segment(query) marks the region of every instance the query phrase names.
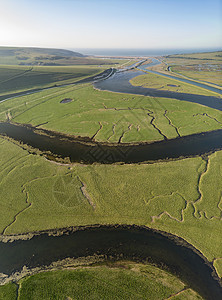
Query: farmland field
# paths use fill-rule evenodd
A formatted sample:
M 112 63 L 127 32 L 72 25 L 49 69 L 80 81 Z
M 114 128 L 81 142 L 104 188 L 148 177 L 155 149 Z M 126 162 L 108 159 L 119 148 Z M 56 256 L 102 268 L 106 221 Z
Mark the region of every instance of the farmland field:
M 136 62 L 139 60 L 135 59 L 104 59 L 84 57 L 77 53 L 76 55 L 69 51 L 56 49 L 26 48 L 14 48 L 0 47 L 0 100 L 11 97 L 15 94 L 20 92 L 31 91 L 37 89 L 51 87 L 57 85 L 75 83 L 75 82 L 100 73 L 109 68 L 121 68 Z M 48 63 L 39 63 L 36 59 L 41 54 L 41 61 L 44 57 Z M 63 59 L 55 60 L 54 57 L 60 57 L 59 54 L 64 56 L 65 62 Z M 20 62 L 26 57 L 24 64 Z M 55 61 L 58 62 L 60 63 L 55 64 Z
M 64 84 L 71 83 L 84 78 L 94 75 L 103 71 L 104 70 L 95 66 L 81 66 L 65 67 L 61 66 L 55 67 L 45 67 L 37 66 L 33 67 L 7 66 L 0 66 L 0 95 L 5 97 L 13 92 L 17 92 L 24 91 L 28 89 L 44 88 L 45 87 L 52 86 L 56 84 Z

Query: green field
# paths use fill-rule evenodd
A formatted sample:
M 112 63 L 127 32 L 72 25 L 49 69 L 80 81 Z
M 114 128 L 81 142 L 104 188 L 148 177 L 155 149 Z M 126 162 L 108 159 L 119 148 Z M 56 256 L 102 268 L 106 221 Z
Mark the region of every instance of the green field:
M 17 291 L 18 289 L 17 284 L 16 284 L 12 282 L 9 283 L 2 286 L 0 284 L 0 299 L 3 300 L 17 300 Z
M 164 62 L 171 66 L 171 71 L 177 74 L 186 76 L 192 79 L 202 81 L 209 84 L 214 84 L 222 86 L 222 50 L 217 52 L 199 53 L 190 54 L 186 54 L 170 55 L 164 58 Z
M 77 81 L 97 74 L 102 72 L 105 68 L 99 68 L 95 66 L 79 66 L 65 67 L 61 66 L 55 67 L 45 67 L 37 66 L 33 67 L 9 66 L 0 66 L 0 96 L 5 98 L 13 92 L 19 92 L 34 89 L 47 87 L 51 86 L 64 84 L 73 83 Z
M 87 62 L 80 62 L 75 65 L 70 64 L 66 65 L 51 66 L 37 65 L 13 65 L 2 63 L 1 59 L 4 60 L 4 56 L 1 56 L 1 46 L 0 49 L 0 100 L 5 98 L 12 97 L 14 93 L 23 92 L 30 90 L 42 88 L 51 87 L 57 85 L 75 83 L 75 82 L 100 73 L 109 68 L 121 68 L 130 65 L 134 63 L 139 60 L 133 59 L 116 59 L 84 58 Z
M 200 157 L 152 164 L 124 165 L 97 165 L 85 166 L 80 164 L 70 165 L 62 165 L 56 164 L 36 155 L 30 155 L 26 151 L 6 140 L 1 139 L 0 147 L 1 151 L 0 196 L 2 217 L 0 221 L 0 230 L 5 234 L 11 234 L 80 225 L 99 224 L 130 224 L 145 225 L 172 233 L 182 237 L 195 246 L 211 261 L 222 256 L 221 225 L 221 176 L 220 166 L 222 162 L 222 151 L 218 152 L 209 156 L 208 163 Z M 87 191 L 88 197 L 82 191 L 83 184 Z M 217 261 L 218 271 L 222 270 Z M 58 197 L 58 191 L 62 193 L 62 197 Z
M 135 86 L 141 86 L 147 88 L 152 88 L 160 90 L 164 90 L 182 93 L 198 94 L 200 95 L 213 96 L 220 97 L 220 94 L 206 90 L 206 89 L 199 87 L 186 83 L 184 83 L 178 80 L 174 79 L 167 78 L 163 76 L 150 73 L 145 75 L 140 75 L 130 80 L 130 83 Z
M 157 98 L 107 92 L 99 91 L 88 85 L 81 85 L 69 87 L 56 88 L 48 90 L 35 94 L 17 98 L 0 103 L 0 120 L 2 121 L 10 119 L 13 122 L 31 124 L 35 126 L 45 123 L 42 128 L 53 130 L 77 136 L 83 136 L 94 137 L 94 140 L 114 143 L 123 142 L 121 143 L 133 142 L 163 140 L 165 135 L 168 138 L 175 138 L 179 135 L 181 136 L 218 129 L 222 128 L 222 112 L 193 103 L 171 99 Z M 60 101 L 65 98 L 70 98 L 74 101 L 61 105 Z
M 16 284 L 11 283 L 4 286 L 0 286 L 0 300 L 12 300 L 16 299 L 23 300 L 31 300 L 70 299 L 111 299 L 150 299 L 155 300 L 164 299 L 171 297 L 170 299 L 202 299 L 199 295 L 189 288 L 188 288 L 177 278 L 153 266 L 132 263 L 120 262 L 115 264 L 110 264 L 107 266 L 84 267 L 72 269 L 47 272 L 42 273 L 24 278 Z M 17 296 L 17 289 L 18 291 L 18 299 Z
M 102 58 L 86 57 L 78 53 L 66 50 L 56 49 L 26 48 L 0 47 L 0 100 L 13 96 L 14 93 L 22 92 L 30 90 L 49 87 L 57 85 L 73 83 L 79 80 L 98 74 L 111 67 L 116 68 L 120 68 L 134 63 L 139 60 L 133 59 L 110 59 Z
M 202 81 L 206 83 L 210 83 L 215 84 L 222 87 L 222 74 L 221 70 L 217 70 L 217 71 L 209 69 L 206 68 L 204 71 L 199 71 L 199 67 L 198 69 L 197 66 L 188 66 L 184 67 L 178 66 L 174 66 L 171 68 L 172 72 L 182 75 L 183 75 L 192 79 Z

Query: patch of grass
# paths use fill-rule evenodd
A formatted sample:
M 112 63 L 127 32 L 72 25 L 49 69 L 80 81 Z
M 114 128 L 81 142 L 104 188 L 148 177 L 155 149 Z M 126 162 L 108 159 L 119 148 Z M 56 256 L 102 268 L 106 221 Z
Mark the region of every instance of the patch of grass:
M 184 218 L 184 222 L 178 222 L 174 220 L 165 214 L 158 219 L 157 218 L 153 224 L 152 222 L 152 227 L 158 229 L 172 233 L 182 237 L 198 249 L 211 261 L 216 257 L 221 257 L 222 251 L 221 252 L 222 245 L 221 236 L 222 224 L 221 220 L 215 218 L 211 220 L 206 219 L 203 215 L 199 218 L 195 217 L 194 214 L 195 210 L 192 204 L 188 204 L 187 208 L 183 211 Z M 208 201 L 212 201 L 211 197 Z
M 215 111 L 215 115 L 212 109 L 206 113 L 207 110 L 202 106 L 199 107 L 199 111 L 194 107 L 190 107 L 186 109 L 186 105 L 184 103 L 184 106 L 185 110 L 181 110 L 169 111 L 168 115 L 172 123 L 177 127 L 179 132 L 181 136 L 183 136 L 196 133 L 198 132 L 202 132 L 209 131 L 209 129 L 214 130 L 221 128 L 222 122 L 221 116 L 221 112 L 216 113 L 216 109 Z M 187 112 L 189 109 L 189 115 Z
M 32 69 L 28 66 L 1 66 L 0 69 L 0 85 L 4 82 L 10 80 L 12 78 L 23 75 L 25 71 L 26 72 Z
M 107 92 L 95 90 L 91 85 L 78 85 L 47 90 L 34 94 L 8 100 L 0 104 L 0 120 L 3 121 L 9 119 L 16 122 L 30 124 L 36 126 L 40 124 L 42 128 L 53 130 L 77 136 L 83 136 L 94 137 L 98 141 L 118 142 L 122 135 L 121 142 L 133 142 L 163 140 L 163 135 L 170 139 L 178 137 L 178 131 L 181 136 L 196 133 L 218 129 L 222 128 L 222 112 L 193 103 L 171 99 L 146 97 Z M 63 98 L 70 98 L 74 101 L 64 104 L 60 103 Z
M 216 259 L 214 263 L 214 267 L 216 268 L 217 272 L 222 279 L 222 258 L 217 258 L 219 259 Z
M 155 88 L 153 89 L 172 91 L 182 93 L 186 93 L 204 95 L 215 96 L 215 93 L 193 85 L 179 81 L 179 80 L 167 78 L 163 76 L 150 73 L 144 75 L 140 75 L 130 80 L 130 83 L 135 86 L 142 86 L 146 88 Z
M 195 207 L 197 210 L 197 214 L 202 215 L 200 213 L 204 211 L 206 218 L 210 219 L 215 217 L 221 220 L 222 216 L 222 183 L 220 179 L 222 175 L 222 171 L 221 167 L 222 161 L 222 152 L 217 152 L 211 155 L 208 163 L 207 170 L 201 178 L 200 186 L 200 190 L 203 195 L 197 203 L 195 203 Z M 209 199 L 213 199 L 210 202 Z M 215 186 L 217 187 L 215 190 Z
M 117 67 L 122 68 L 130 66 L 133 64 L 134 64 L 140 61 L 140 60 L 135 58 L 131 58 L 131 59 L 126 60 L 122 62 L 122 64 Z
M 183 291 L 182 292 L 175 295 L 170 298 L 170 299 L 175 300 L 187 300 L 198 299 L 202 299 L 197 293 L 190 289 L 187 289 Z
M 163 299 L 178 292 L 184 288 L 184 284 L 178 279 L 169 274 L 168 273 L 150 265 L 129 264 L 123 263 L 124 268 L 118 268 L 118 265 L 110 268 L 105 266 L 82 268 L 78 268 L 73 270 L 69 270 L 46 272 L 25 278 L 21 282 L 20 295 L 20 299 L 30 300 L 39 299 L 115 299 L 142 299 Z M 201 299 L 197 294 L 192 291 L 193 299 Z
M 42 159 L 36 156 L 28 155 L 28 153 L 17 146 L 2 139 L 0 139 L 0 150 L 1 154 L 0 159 L 0 190 L 1 210 L 0 227 L 2 232 L 9 223 L 14 222 L 14 217 L 20 212 L 29 207 L 30 203 L 28 194 L 26 192 L 25 185 L 29 182 L 38 178 L 43 178 L 48 176 L 52 176 L 60 173 L 56 171 L 59 171 L 58 167 L 54 166 L 53 164 L 47 163 Z M 64 170 L 62 173 L 64 174 Z
M 17 284 L 16 284 L 12 282 L 9 283 L 2 286 L 0 284 L 0 300 L 16 300 L 17 298 Z

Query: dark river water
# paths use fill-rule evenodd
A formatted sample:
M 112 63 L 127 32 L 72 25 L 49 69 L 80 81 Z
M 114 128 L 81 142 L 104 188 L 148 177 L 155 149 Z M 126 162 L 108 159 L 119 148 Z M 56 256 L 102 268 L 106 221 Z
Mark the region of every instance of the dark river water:
M 106 90 L 108 91 L 124 93 L 140 95 L 155 97 L 164 98 L 168 98 L 180 100 L 190 102 L 201 104 L 218 110 L 222 111 L 222 100 L 220 97 L 212 96 L 196 95 L 198 94 L 181 93 L 169 91 L 159 90 L 150 88 L 146 88 L 138 86 L 132 86 L 129 81 L 133 78 L 139 75 L 144 75 L 143 71 L 130 71 L 126 72 L 122 72 L 116 73 L 111 77 L 106 80 L 98 82 L 93 85 L 100 90 Z M 221 94 L 222 91 L 218 89 Z
M 216 277 L 212 276 L 213 269 L 206 259 L 181 239 L 170 236 L 151 229 L 133 226 L 99 226 L 80 230 L 59 236 L 50 236 L 46 233 L 35 236 L 29 240 L 24 241 L 18 240 L 11 243 L 0 243 L 0 272 L 9 275 L 16 271 L 21 271 L 22 267 L 25 265 L 31 268 L 47 265 L 53 262 L 69 257 L 76 258 L 88 256 L 95 254 L 102 255 L 106 255 L 108 258 L 112 256 L 115 260 L 119 258 L 142 262 L 147 261 L 168 269 L 172 273 L 177 275 L 182 281 L 195 290 L 206 299 L 221 299 L 222 292 L 220 284 Z
M 48 151 L 62 158 L 69 157 L 72 162 L 77 162 L 90 164 L 95 162 L 108 164 L 117 162 L 132 163 L 142 162 L 152 160 L 152 161 L 161 159 L 186 157 L 199 155 L 222 149 L 222 129 L 173 139 L 160 141 L 149 144 L 133 145 L 108 145 L 90 141 L 89 139 L 85 141 L 59 134 L 54 133 L 46 130 L 40 130 L 46 134 L 39 134 L 35 128 L 4 122 L 0 123 L 0 134 L 13 138 L 15 140 L 20 141 L 44 152 Z
M 83 257 L 97 253 L 117 258 L 122 254 L 125 259 L 137 260 L 141 261 L 148 260 L 158 265 L 167 267 L 172 273 L 176 274 L 189 286 L 195 290 L 206 299 L 222 299 L 222 289 L 214 270 L 204 257 L 199 254 L 192 246 L 178 238 L 170 237 L 166 234 L 143 228 L 124 226 L 115 227 L 103 226 L 83 230 L 55 237 L 44 233 L 25 241 L 20 240 L 9 243 L 0 243 L 0 273 L 10 274 L 21 269 L 25 265 L 31 268 L 38 266 L 48 265 L 53 262 L 69 257 Z M 137 145 L 107 145 L 84 139 L 77 139 L 52 132 L 44 131 L 48 135 L 40 134 L 31 127 L 2 122 L 0 126 L 0 133 L 44 151 L 49 151 L 61 157 L 68 157 L 74 162 L 94 163 L 92 162 L 107 163 L 122 162 L 131 163 L 170 158 L 178 158 L 182 156 L 188 156 L 199 155 L 220 149 L 222 149 L 222 130 L 218 130 L 149 144 Z M 128 80 L 143 72 L 119 72 L 106 80 L 95 83 L 98 88 L 111 91 L 178 99 L 202 104 L 222 111 L 222 102 L 220 98 L 197 95 L 168 92 L 131 86 Z

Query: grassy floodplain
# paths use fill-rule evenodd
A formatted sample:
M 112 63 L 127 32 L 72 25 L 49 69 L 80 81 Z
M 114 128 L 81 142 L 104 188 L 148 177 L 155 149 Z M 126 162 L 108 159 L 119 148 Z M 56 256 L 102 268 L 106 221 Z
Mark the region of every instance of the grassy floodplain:
M 209 91 L 203 88 L 195 86 L 193 86 L 190 84 L 179 81 L 179 80 L 167 78 L 163 76 L 150 73 L 145 75 L 140 75 L 130 80 L 131 84 L 135 86 L 142 86 L 146 88 L 152 88 L 160 90 L 164 90 L 182 93 L 198 94 L 201 95 L 212 96 L 221 97 L 221 95 L 214 92 Z
M 199 249 L 210 261 L 215 261 L 215 266 L 220 273 L 221 260 L 214 260 L 222 257 L 221 230 L 221 198 L 220 191 L 221 179 L 220 166 L 222 162 L 222 150 L 209 156 L 208 162 L 200 157 L 168 162 L 161 162 L 153 164 L 123 165 L 93 165 L 85 166 L 80 164 L 68 165 L 58 165 L 36 155 L 29 155 L 26 151 L 6 140 L 1 139 L 1 174 L 0 195 L 2 211 L 2 217 L 0 221 L 0 231 L 5 234 L 11 234 L 81 225 L 98 224 L 130 224 L 145 225 L 172 233 L 182 237 Z M 86 188 L 88 197 L 83 193 L 82 186 Z M 63 197 L 58 197 L 58 188 Z
M 40 127 L 72 135 L 93 137 L 97 141 L 117 143 L 136 142 L 163 140 L 165 135 L 168 138 L 174 138 L 185 135 L 218 129 L 222 128 L 222 112 L 193 103 L 171 99 L 157 98 L 115 93 L 105 92 L 96 90 L 90 85 L 79 85 L 46 90 L 35 94 L 8 100 L 0 104 L 0 121 L 10 120 L 13 122 L 29 124 L 36 126 L 42 124 Z M 70 98 L 74 101 L 64 104 L 60 103 L 63 98 Z
M 222 151 L 218 151 L 208 156 L 189 158 L 172 161 L 126 165 L 120 164 L 107 165 L 57 164 L 37 155 L 33 155 L 7 139 L 0 137 L 0 203 L 1 207 L 0 230 L 3 235 L 14 234 L 72 226 L 96 224 L 129 224 L 144 225 L 180 236 L 200 250 L 215 267 L 219 276 L 222 276 L 222 244 L 221 235 L 222 229 L 221 174 Z M 88 84 L 56 88 L 17 98 L 0 103 L 0 120 L 32 125 L 76 136 L 88 136 L 97 141 L 112 143 L 129 143 L 161 140 L 222 128 L 222 112 L 193 103 L 171 99 L 156 98 L 98 91 Z M 57 295 L 61 295 L 60 299 L 75 299 L 76 295 L 87 297 L 91 292 L 98 300 L 98 293 L 107 299 L 114 294 L 121 297 L 120 284 L 125 287 L 124 292 L 129 290 L 134 299 L 145 298 L 159 299 L 173 295 L 172 299 L 198 299 L 197 295 L 189 289 L 183 291 L 184 285 L 175 278 L 151 266 L 142 266 L 130 264 L 129 266 L 110 268 L 103 266 L 43 273 L 25 278 L 17 283 L 11 283 L 0 287 L 0 299 L 16 299 L 19 290 L 19 299 L 51 299 Z M 57 67 L 33 66 L 0 67 L 4 74 L 0 79 L 1 95 L 11 93 L 11 83 L 18 81 L 20 90 L 73 81 L 99 72 L 104 67 L 86 66 Z M 212 95 L 211 93 L 179 82 L 180 87 L 170 87 L 173 81 L 169 79 L 149 77 L 149 81 L 157 88 L 177 89 L 182 92 Z M 135 84 L 147 84 L 147 77 L 133 79 Z M 73 99 L 70 103 L 59 103 L 65 98 Z M 108 278 L 112 278 L 112 284 L 106 284 Z
M 10 283 L 4 286 L 0 286 L 0 299 L 9 300 L 17 299 L 17 289 L 18 291 L 18 300 L 57 299 L 102 299 L 127 299 L 165 299 L 171 296 L 171 299 L 202 299 L 199 295 L 192 290 L 185 287 L 183 283 L 175 277 L 153 266 L 136 264 L 134 263 L 118 262 L 120 263 L 113 264 L 90 267 L 81 267 L 73 269 L 53 271 L 54 272 L 46 272 L 27 277 L 21 280 L 16 284 Z

